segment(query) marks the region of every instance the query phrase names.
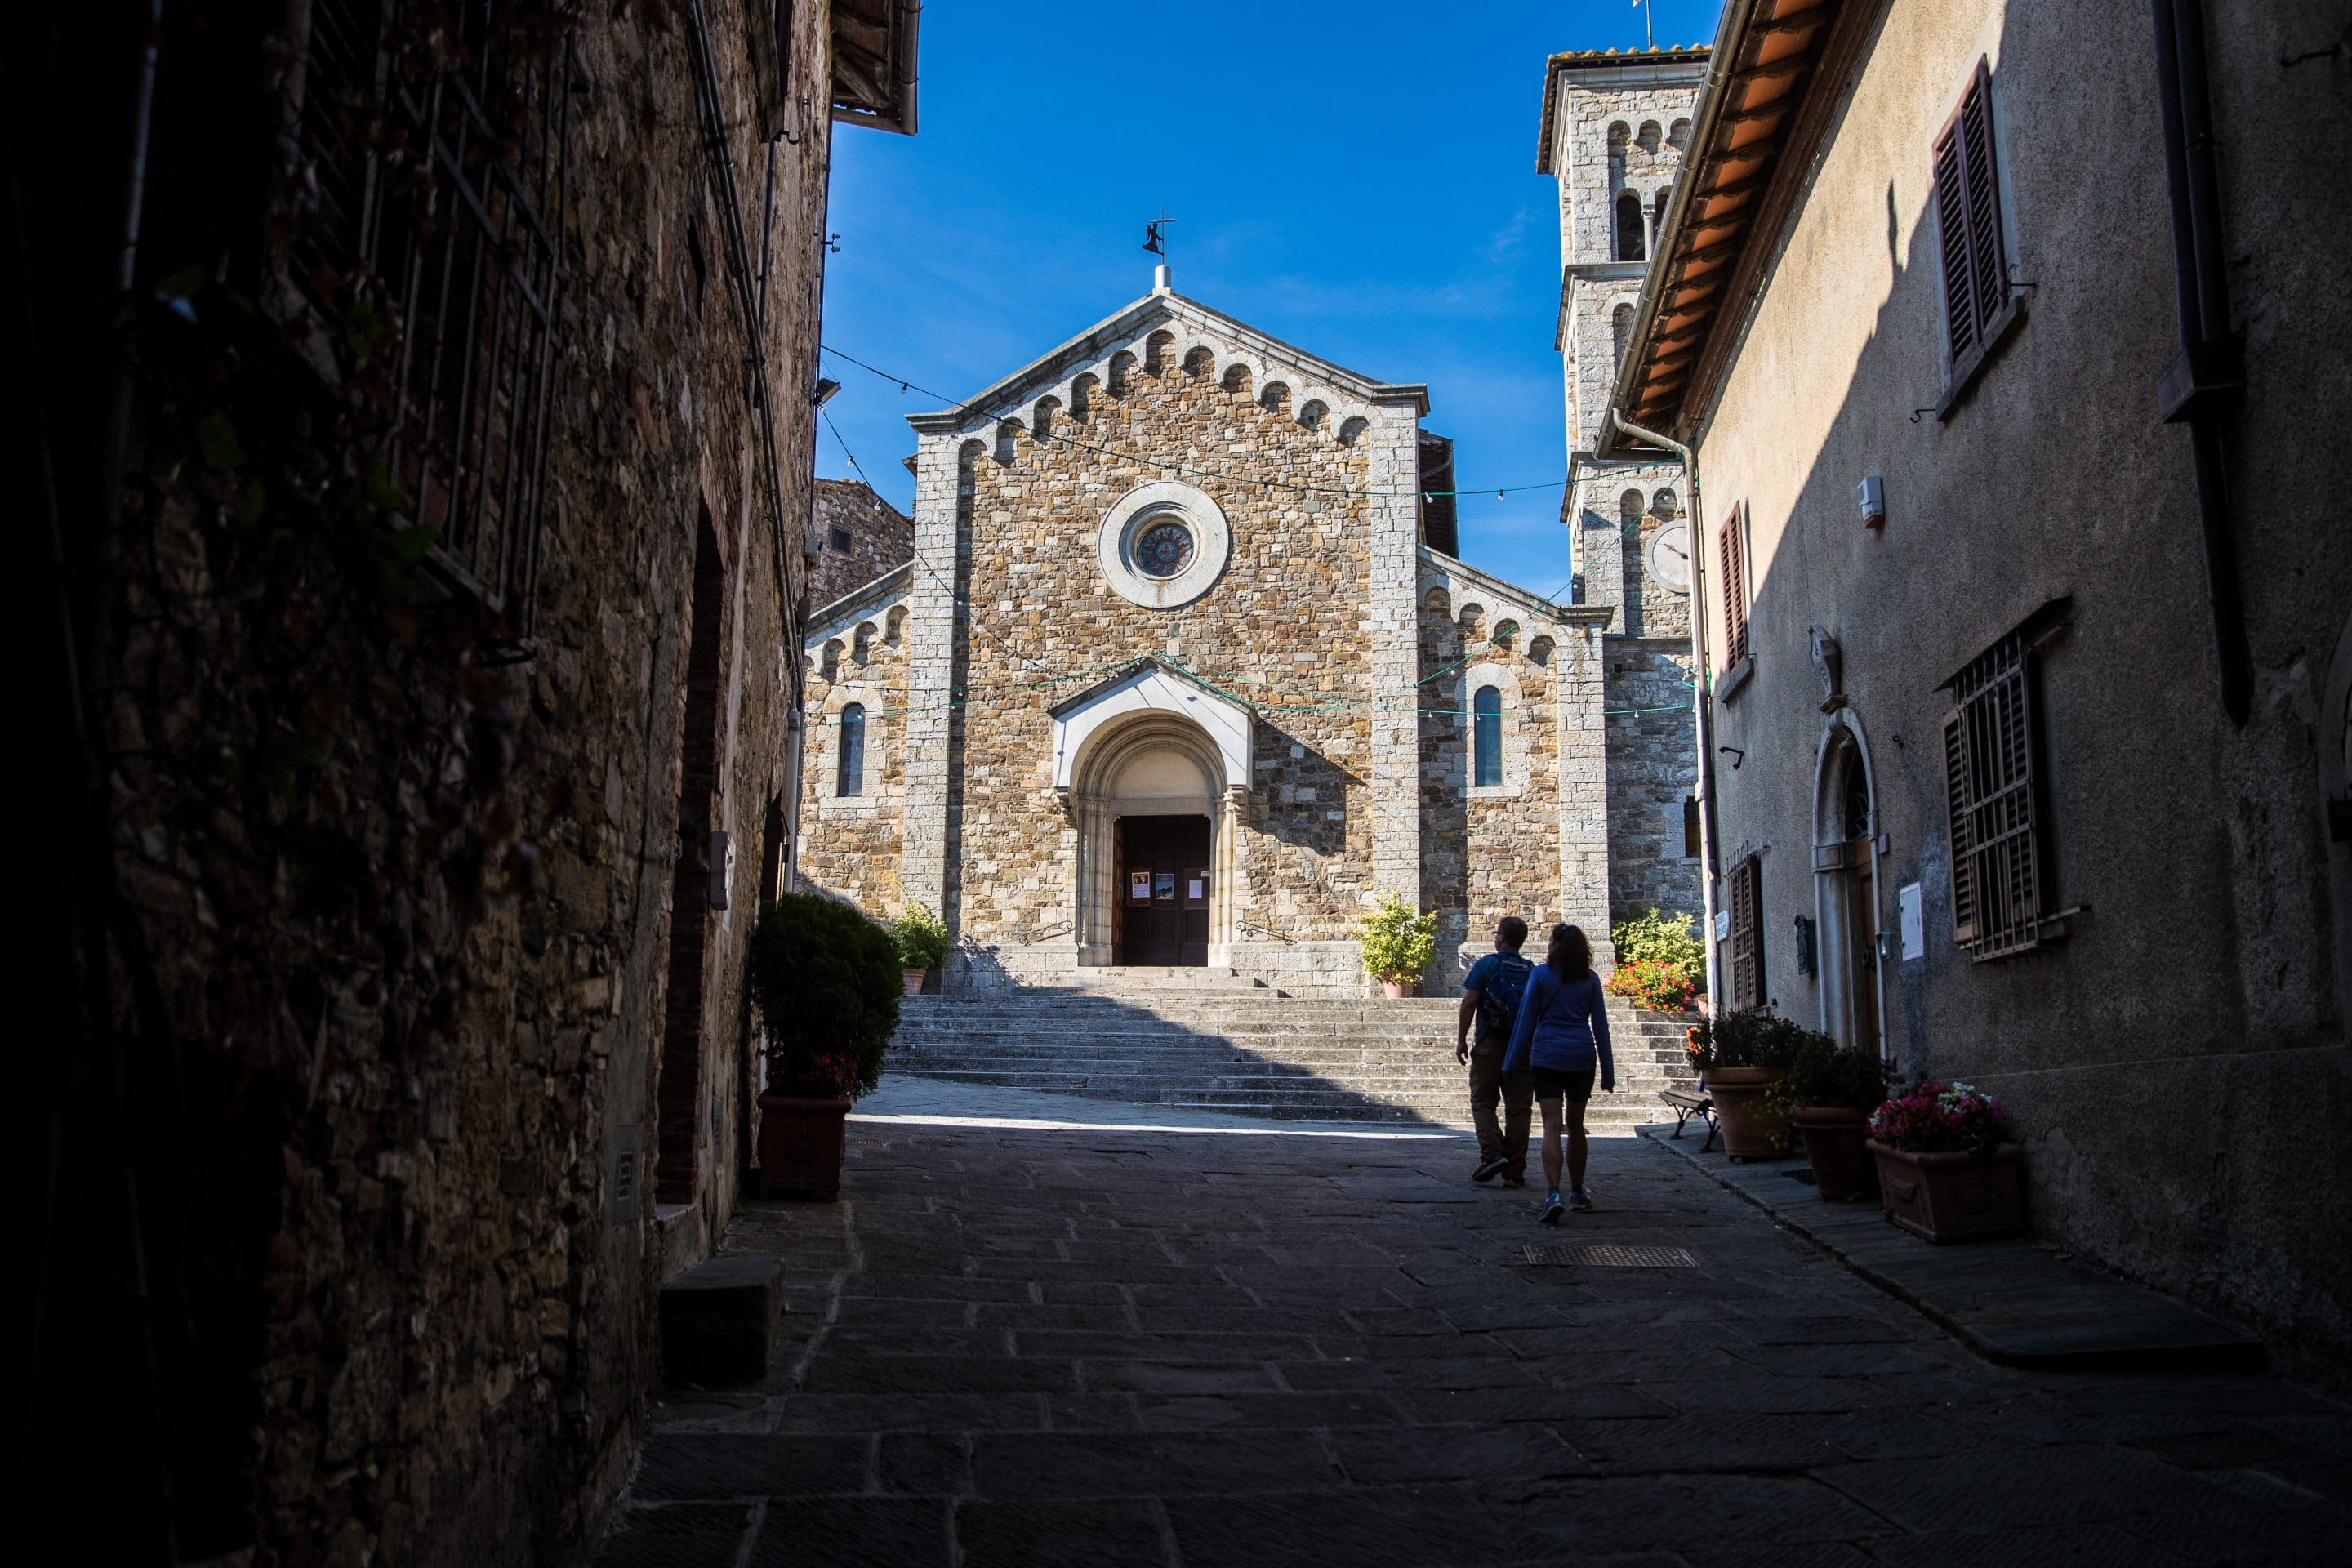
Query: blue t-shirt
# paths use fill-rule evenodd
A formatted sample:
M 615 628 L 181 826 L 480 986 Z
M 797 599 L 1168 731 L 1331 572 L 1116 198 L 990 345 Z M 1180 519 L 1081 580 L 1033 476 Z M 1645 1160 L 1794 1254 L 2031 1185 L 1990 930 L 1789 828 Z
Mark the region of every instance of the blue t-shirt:
M 1530 964 L 1517 952 L 1507 953 L 1499 950 L 1486 954 L 1475 963 L 1465 980 L 1465 989 L 1480 993 L 1477 1024 L 1479 1036 L 1483 1039 L 1493 1034 L 1507 1035 L 1510 1026 L 1490 1027 L 1489 1020 L 1496 1004 L 1506 1004 L 1512 1007 L 1515 1024 L 1517 1005 L 1523 1000 Z M 1517 986 L 1510 986 L 1504 964 L 1507 956 L 1517 972 Z
M 1599 977 L 1592 971 L 1574 981 L 1565 982 L 1547 964 L 1536 966 L 1523 998 L 1504 1065 L 1507 1075 L 1529 1063 L 1554 1071 L 1598 1070 L 1601 1086 L 1613 1086 L 1613 1069 L 1604 995 Z

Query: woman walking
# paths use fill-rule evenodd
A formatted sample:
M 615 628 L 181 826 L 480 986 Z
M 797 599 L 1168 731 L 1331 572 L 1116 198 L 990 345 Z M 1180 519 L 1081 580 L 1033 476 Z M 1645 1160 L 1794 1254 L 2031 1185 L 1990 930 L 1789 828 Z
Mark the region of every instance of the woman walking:
M 1549 1189 L 1538 1216 L 1540 1223 L 1558 1226 L 1564 1207 L 1560 1192 L 1563 1123 L 1567 1131 L 1568 1206 L 1583 1213 L 1594 1206 L 1583 1185 L 1589 1151 L 1582 1115 L 1597 1078 L 1602 1092 L 1613 1092 L 1614 1074 L 1603 991 L 1592 968 L 1590 942 L 1580 928 L 1559 923 L 1552 928 L 1546 963 L 1532 973 L 1519 1007 L 1504 1067 L 1506 1077 L 1531 1061 L 1534 1098 L 1540 1109 L 1543 1126 L 1541 1161 Z

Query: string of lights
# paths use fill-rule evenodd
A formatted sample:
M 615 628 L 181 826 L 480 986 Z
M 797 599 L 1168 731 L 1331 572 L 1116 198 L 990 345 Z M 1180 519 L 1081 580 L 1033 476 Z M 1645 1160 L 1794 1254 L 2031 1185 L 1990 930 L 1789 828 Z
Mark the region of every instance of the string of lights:
M 1470 710 L 1418 706 L 1420 689 L 1504 645 L 1491 638 L 1483 646 L 1420 678 L 1406 691 L 1308 702 L 1267 701 L 1236 692 L 1163 650 L 1125 657 L 1081 670 L 1054 674 L 1032 657 L 1013 646 L 969 616 L 967 622 L 1041 679 L 1018 683 L 1026 692 L 1097 678 L 1135 667 L 1144 657 L 1155 658 L 1212 690 L 1254 710 L 1266 714 L 1328 712 L 1366 708 L 1432 717 L 1473 718 Z M 948 703 L 925 706 L 864 707 L 867 715 L 904 715 L 970 708 L 974 691 L 1015 682 L 982 682 L 959 689 Z M 913 561 L 948 594 L 951 603 L 970 610 L 971 600 L 957 594 L 952 582 L 939 572 L 916 546 L 914 527 L 901 519 Z M 877 488 L 827 411 L 818 411 L 851 468 L 870 490 Z M 1682 703 L 1602 710 L 1601 718 L 1627 717 L 1654 712 L 1685 710 Z M 838 351 L 828 349 L 848 362 L 890 381 L 899 379 Z M 1564 581 L 1538 603 L 1548 607 L 1569 582 Z M 1638 528 L 1642 520 L 1636 517 L 1620 528 L 1620 539 Z M 816 715 L 814 721 L 821 725 L 837 722 L 836 715 Z M 902 391 L 910 389 L 939 396 L 910 382 L 899 381 Z M 1252 684 L 1231 676 L 1236 685 Z M 1348 492 L 1370 494 L 1407 492 Z

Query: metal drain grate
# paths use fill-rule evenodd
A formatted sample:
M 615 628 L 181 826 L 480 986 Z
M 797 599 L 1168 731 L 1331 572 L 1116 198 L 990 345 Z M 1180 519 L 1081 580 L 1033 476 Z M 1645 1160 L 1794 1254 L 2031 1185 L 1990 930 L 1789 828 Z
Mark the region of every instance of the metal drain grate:
M 1678 1268 L 1697 1266 L 1697 1258 L 1686 1249 L 1679 1247 L 1610 1245 L 1527 1245 L 1521 1249 L 1528 1264 L 1611 1268 Z

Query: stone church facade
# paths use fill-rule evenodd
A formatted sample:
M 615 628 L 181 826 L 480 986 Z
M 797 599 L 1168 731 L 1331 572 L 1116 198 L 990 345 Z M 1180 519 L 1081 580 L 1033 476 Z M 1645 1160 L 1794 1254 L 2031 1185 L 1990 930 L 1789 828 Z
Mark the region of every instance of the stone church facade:
M 915 903 L 940 911 L 958 940 L 945 981 L 953 989 L 1012 984 L 1115 963 L 1228 964 L 1300 994 L 1362 994 L 1356 931 L 1367 907 L 1389 891 L 1440 914 L 1441 943 L 1428 988 L 1450 992 L 1502 914 L 1579 921 L 1604 946 L 1611 901 L 1604 642 L 1612 609 L 1553 604 L 1455 558 L 1449 442 L 1423 429 L 1425 388 L 1370 381 L 1161 287 L 956 409 L 919 417 L 913 558 L 811 616 L 799 875 L 886 917 Z
M 1613 612 L 1604 641 L 1612 918 L 1621 920 L 1652 907 L 1696 914 L 1702 907 L 1692 688 L 1688 500 L 1680 468 L 1671 462 L 1601 461 L 1608 400 L 1685 151 L 1709 53 L 1704 48 L 1562 53 L 1549 60 L 1537 169 L 1558 179 L 1562 274 L 1556 347 L 1562 355 L 1570 480 L 1561 511 L 1571 538 L 1580 605 Z

